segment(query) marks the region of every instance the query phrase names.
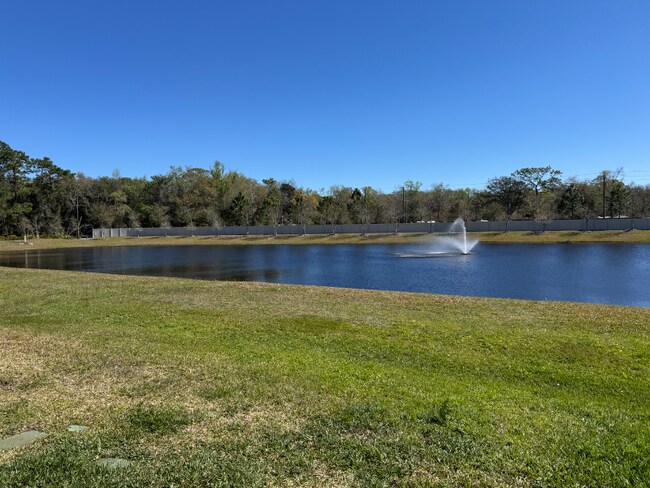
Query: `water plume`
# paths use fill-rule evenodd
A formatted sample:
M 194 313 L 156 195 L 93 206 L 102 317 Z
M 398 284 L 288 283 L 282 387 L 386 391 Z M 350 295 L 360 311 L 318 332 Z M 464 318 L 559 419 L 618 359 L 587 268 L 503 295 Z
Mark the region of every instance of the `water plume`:
M 450 225 L 446 236 L 440 236 L 434 237 L 432 242 L 428 245 L 428 249 L 425 251 L 410 253 L 399 253 L 398 257 L 437 257 L 448 256 L 469 255 L 479 240 L 472 239 L 468 239 L 465 223 L 463 219 L 459 217 Z
M 457 250 L 464 255 L 469 254 L 474 247 L 478 242 L 478 240 L 472 239 L 468 240 L 466 228 L 464 220 L 459 217 L 451 224 L 448 230 L 448 236 L 444 236 L 438 239 L 453 248 Z

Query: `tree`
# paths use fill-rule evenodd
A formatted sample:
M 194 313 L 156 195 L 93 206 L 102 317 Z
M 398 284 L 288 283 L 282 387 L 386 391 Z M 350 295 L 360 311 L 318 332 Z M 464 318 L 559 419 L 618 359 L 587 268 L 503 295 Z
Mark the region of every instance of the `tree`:
M 598 188 L 588 182 L 580 181 L 582 182 L 576 182 L 575 184 L 582 198 L 581 205 L 579 206 L 577 211 L 580 218 L 585 220 L 585 229 L 588 229 L 588 221 L 591 219 L 595 219 L 598 214 L 598 195 L 599 193 Z
M 378 201 L 379 193 L 368 185 L 363 188 L 363 203 L 360 215 L 361 217 L 361 223 L 364 224 L 367 233 L 367 226 L 371 223 L 377 221 Z
M 249 216 L 250 202 L 242 192 L 239 192 L 232 201 L 230 206 L 226 214 L 226 218 L 231 225 L 250 225 Z
M 630 198 L 630 190 L 625 184 L 625 183 L 619 180 L 614 180 L 610 182 L 609 191 L 609 197 L 608 201 L 609 205 L 609 212 L 611 219 L 615 216 L 621 217 L 621 216 L 626 210 L 628 206 Z
M 327 195 L 320 198 L 318 208 L 317 206 L 317 211 L 321 218 L 320 219 L 322 223 L 332 225 L 331 235 L 335 235 L 335 226 L 337 219 L 338 211 L 334 199 L 331 195 Z
M 291 201 L 291 213 L 292 221 L 303 226 L 303 232 L 307 231 L 305 227 L 309 222 L 310 224 L 314 212 L 318 205 L 318 199 L 314 192 L 297 190 L 294 195 L 293 199 Z
M 414 222 L 423 220 L 425 211 L 421 190 L 422 184 L 416 181 L 409 180 L 404 183 L 403 189 L 405 200 L 405 218 L 406 222 Z
M 561 183 L 561 171 L 552 169 L 549 165 L 544 167 L 529 167 L 520 169 L 512 173 L 512 177 L 523 183 L 528 190 L 532 191 L 533 197 L 529 205 L 532 218 L 538 219 L 542 213 L 548 214 L 548 208 L 544 209 L 541 195 L 543 192 L 552 191 L 558 188 Z M 547 215 L 542 216 L 547 218 Z
M 385 204 L 386 212 L 389 221 L 395 224 L 395 233 L 398 230 L 400 221 L 403 221 L 405 216 L 404 209 L 404 188 L 399 188 L 387 196 Z
M 349 187 L 338 185 L 330 187 L 329 194 L 332 198 L 332 208 L 330 209 L 333 215 L 333 223 L 344 224 L 353 222 L 353 218 L 350 212 L 350 202 L 353 189 Z
M 449 216 L 448 220 L 454 220 L 459 217 L 461 217 L 465 220 L 469 219 L 471 215 L 471 204 L 472 190 L 468 189 L 459 189 L 450 193 L 450 203 Z
M 264 195 L 262 199 L 261 204 L 257 210 L 254 219 L 256 224 L 269 225 L 275 226 L 280 222 L 281 216 L 281 196 L 280 189 L 276 181 L 272 178 L 262 180 L 265 186 Z
M 62 191 L 66 197 L 64 201 L 64 209 L 62 215 L 64 228 L 66 233 L 80 238 L 82 233 L 82 228 L 92 228 L 90 209 L 91 209 L 91 201 L 93 180 L 80 173 L 78 173 L 71 178 L 63 180 L 63 186 Z
M 33 208 L 30 199 L 29 176 L 33 168 L 32 160 L 23 152 L 14 150 L 8 145 L 0 140 L 0 190 L 4 191 L 0 199 L 0 221 L 1 231 L 6 235 L 22 234 L 25 228 L 24 220 Z
M 501 206 L 506 216 L 506 232 L 508 229 L 508 223 L 512 218 L 513 214 L 521 207 L 524 202 L 526 187 L 524 183 L 519 179 L 513 177 L 504 176 L 506 177 L 494 178 L 488 181 L 487 190 L 491 195 L 493 200 Z
M 471 219 L 476 220 L 488 219 L 489 220 L 498 220 L 499 216 L 502 211 L 499 204 L 495 202 L 493 196 L 487 191 L 473 191 L 470 196 L 469 207 Z
M 558 210 L 563 216 L 567 216 L 571 219 L 575 219 L 585 200 L 585 196 L 582 191 L 581 187 L 574 181 L 572 181 L 562 187 L 559 194 Z
M 55 165 L 49 158 L 45 158 L 32 160 L 33 170 L 33 178 L 30 184 L 31 188 L 30 199 L 32 210 L 28 215 L 33 231 L 38 239 L 41 234 L 54 235 L 60 235 L 64 232 L 62 219 L 66 206 L 66 191 L 73 176 L 70 172 Z
M 291 212 L 292 208 L 291 201 L 293 200 L 296 190 L 296 188 L 292 182 L 283 182 L 280 186 L 280 194 L 281 198 L 280 202 L 281 208 L 281 223 L 287 223 L 291 221 Z
M 630 188 L 630 194 L 629 215 L 631 219 L 631 226 L 633 230 L 635 227 L 635 219 L 649 215 L 650 215 L 650 185 L 641 186 L 639 185 L 632 185 Z
M 168 213 L 167 208 L 162 205 L 158 204 L 153 204 L 151 205 L 146 205 L 143 209 L 143 217 L 146 223 L 146 226 L 155 227 L 169 227 L 169 217 Z
M 629 195 L 629 191 L 622 180 L 623 168 L 618 168 L 615 170 L 603 170 L 596 179 L 592 181 L 592 187 L 599 187 L 598 197 L 601 210 L 601 214 L 604 219 L 608 216 L 612 218 L 616 215 L 620 215 L 628 202 Z
M 354 188 L 350 194 L 349 200 L 347 206 L 349 216 L 352 223 L 358 224 L 361 223 L 361 214 L 363 206 L 363 196 L 362 192 L 358 188 Z
M 151 227 L 221 225 L 272 225 L 294 223 L 304 225 L 314 222 L 331 225 L 333 233 L 336 224 L 357 223 L 364 224 L 393 222 L 397 232 L 400 223 L 427 220 L 454 220 L 458 215 L 466 219 L 506 219 L 506 228 L 514 215 L 546 220 L 556 216 L 585 219 L 587 224 L 602 211 L 605 217 L 628 215 L 633 219 L 648 214 L 648 187 L 624 184 L 621 170 L 605 171 L 593 181 L 569 180 L 560 185 L 560 172 L 548 166 L 522 168 L 505 177 L 490 179 L 484 192 L 469 188 L 452 190 L 439 183 L 424 191 L 420 182 L 410 180 L 394 191 L 384 194 L 368 186 L 353 188 L 339 185 L 317 192 L 300 188 L 292 181 L 278 182 L 272 178 L 258 182 L 236 171 L 227 171 L 222 163 L 215 161 L 209 169 L 188 166 L 171 168 L 166 173 L 147 178 L 122 177 L 117 170 L 110 176 L 91 178 L 65 170 L 46 157 L 35 159 L 0 142 L 0 235 L 13 236 L 25 233 L 80 236 L 93 227 Z
M 425 195 L 425 207 L 429 217 L 427 220 L 444 221 L 449 220 L 449 212 L 451 208 L 451 191 L 441 183 L 432 186 L 431 190 Z

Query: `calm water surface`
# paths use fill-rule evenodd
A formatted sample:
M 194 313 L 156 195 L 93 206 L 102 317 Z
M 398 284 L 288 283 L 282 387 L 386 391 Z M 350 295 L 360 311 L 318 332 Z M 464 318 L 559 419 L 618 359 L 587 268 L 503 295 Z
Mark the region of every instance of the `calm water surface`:
M 450 294 L 542 300 L 564 300 L 650 307 L 650 245 L 612 244 L 476 245 L 472 254 L 429 258 L 400 258 L 399 253 L 424 252 L 427 248 L 410 245 L 378 245 L 314 245 L 114 247 L 53 250 L 36 250 L 0 255 L 0 266 L 27 267 L 125 274 L 182 277 L 215 280 L 237 280 Z

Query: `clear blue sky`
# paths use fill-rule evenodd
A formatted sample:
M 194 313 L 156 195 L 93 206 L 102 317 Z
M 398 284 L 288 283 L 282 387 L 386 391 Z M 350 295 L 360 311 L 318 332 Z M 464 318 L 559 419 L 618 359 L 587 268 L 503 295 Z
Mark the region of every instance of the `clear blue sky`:
M 649 0 L 524 1 L 382 1 L 287 0 L 233 1 L 2 1 L 2 37 L 0 45 L 0 139 L 33 156 L 48 156 L 61 166 L 93 176 L 108 175 L 116 168 L 125 176 L 148 176 L 166 172 L 170 165 L 208 166 L 216 160 L 253 178 L 294 179 L 297 184 L 317 189 L 336 184 L 369 185 L 389 191 L 409 178 L 426 186 L 439 181 L 453 187 L 482 187 L 488 178 L 508 174 L 519 167 L 549 164 L 569 175 L 588 177 L 603 169 L 626 168 L 626 180 L 650 183 L 650 6 Z

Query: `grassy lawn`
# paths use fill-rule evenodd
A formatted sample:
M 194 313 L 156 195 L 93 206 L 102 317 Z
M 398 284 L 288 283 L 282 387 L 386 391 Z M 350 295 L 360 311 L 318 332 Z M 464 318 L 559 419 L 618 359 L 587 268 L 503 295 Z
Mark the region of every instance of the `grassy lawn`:
M 440 234 L 418 233 L 409 233 L 405 234 L 382 234 L 292 235 L 266 236 L 236 236 L 160 237 L 142 237 L 91 239 L 32 239 L 26 247 L 20 240 L 0 240 L 0 251 L 11 251 L 29 249 L 49 249 L 71 247 L 82 247 L 144 245 L 260 245 L 285 244 L 336 244 L 409 243 L 425 242 Z M 538 233 L 534 232 L 488 232 L 467 234 L 472 238 L 489 243 L 564 243 L 568 242 L 583 243 L 597 242 L 626 243 L 650 243 L 650 231 L 601 231 L 591 232 L 565 231 Z
M 50 434 L 31 446 L 0 453 L 0 486 L 632 486 L 650 485 L 650 309 L 579 304 L 471 298 L 267 284 L 219 282 L 0 268 L 0 439 L 33 428 Z M 127 468 L 108 469 L 95 463 L 108 455 L 132 461 Z M 83 434 L 65 431 L 69 423 L 89 426 Z

